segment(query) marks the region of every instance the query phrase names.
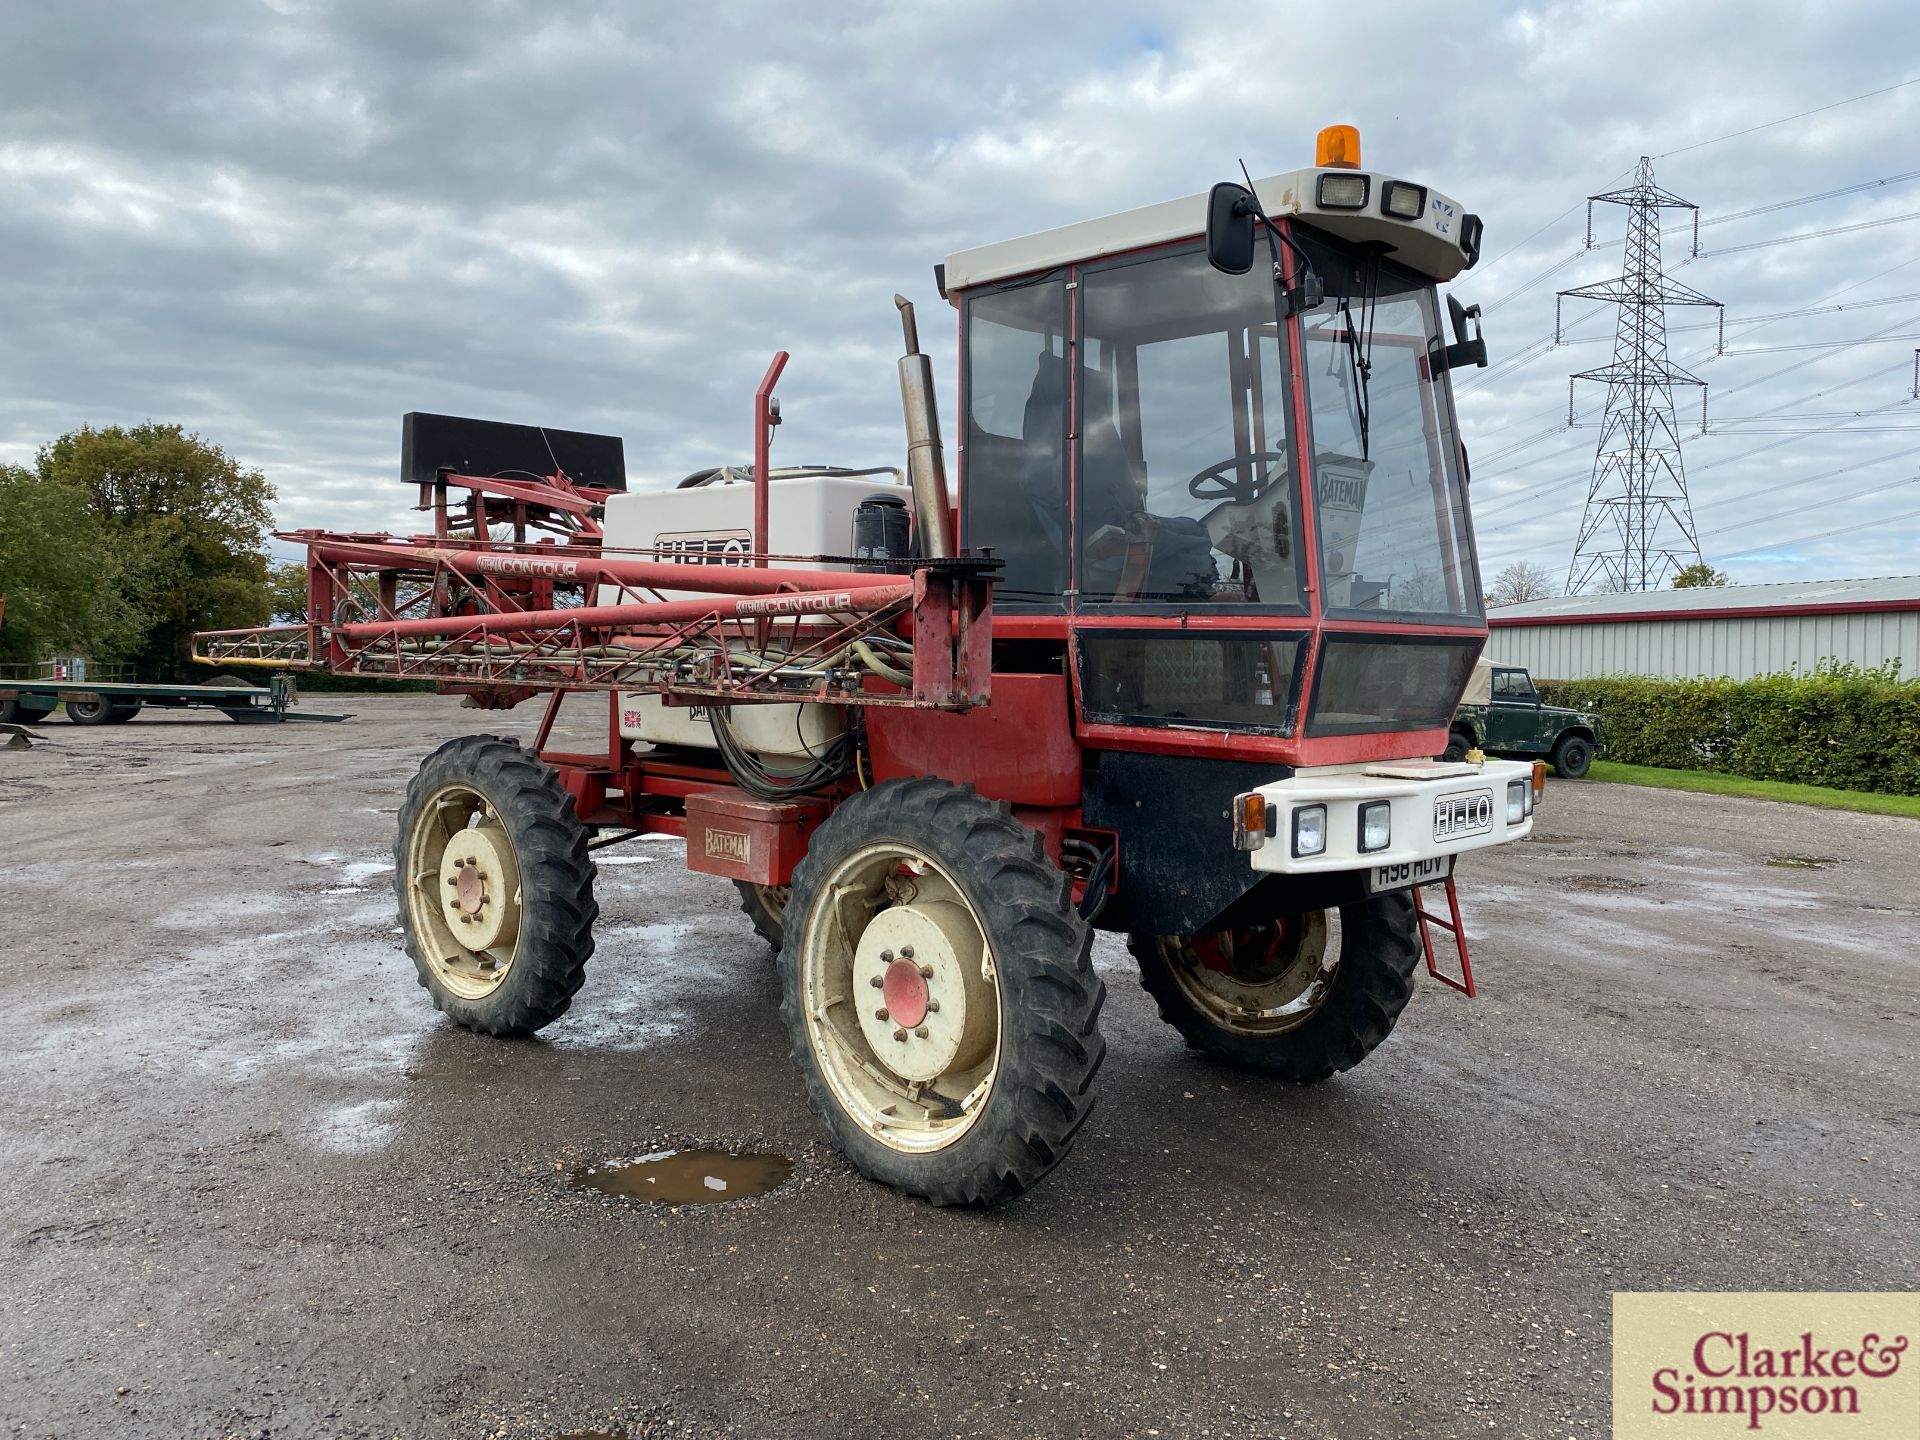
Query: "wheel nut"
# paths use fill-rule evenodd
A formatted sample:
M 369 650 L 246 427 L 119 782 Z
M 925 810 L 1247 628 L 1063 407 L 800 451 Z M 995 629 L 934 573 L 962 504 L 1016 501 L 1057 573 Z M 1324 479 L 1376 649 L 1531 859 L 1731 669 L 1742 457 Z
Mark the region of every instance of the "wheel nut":
M 928 979 L 932 978 L 934 971 L 932 966 L 923 964 L 919 968 L 919 974 L 924 979 Z
M 914 1034 L 919 1038 L 923 1039 L 928 1037 L 929 1032 L 927 1027 L 923 1025 L 915 1029 Z
M 907 945 L 902 947 L 901 954 L 901 958 L 910 960 L 914 958 L 914 949 L 912 945 Z
M 894 952 L 890 949 L 883 949 L 879 957 L 882 963 L 890 963 L 894 958 Z
M 937 1013 L 940 1008 L 939 1001 L 935 998 L 929 998 L 926 1006 L 928 1013 Z
M 893 1038 L 899 1042 L 904 1042 L 908 1037 L 908 1032 L 903 1028 L 896 1028 L 893 1034 Z
M 875 1010 L 875 1018 L 880 1021 L 887 1021 L 890 1017 L 890 1013 L 885 1007 Z
M 446 882 L 450 887 L 458 887 L 458 877 L 449 876 Z
M 870 985 L 874 988 L 883 988 L 884 984 L 884 978 L 877 974 L 870 978 Z

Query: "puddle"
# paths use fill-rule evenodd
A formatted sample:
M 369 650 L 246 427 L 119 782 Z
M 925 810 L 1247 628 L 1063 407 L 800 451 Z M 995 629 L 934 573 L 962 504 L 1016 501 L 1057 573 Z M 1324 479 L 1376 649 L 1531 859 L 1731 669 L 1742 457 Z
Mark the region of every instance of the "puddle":
M 1767 859 L 1766 865 L 1773 868 L 1808 869 L 1816 870 L 1828 868 L 1840 862 L 1831 858 L 1799 856 L 1777 856 Z
M 653 1203 L 693 1205 L 725 1202 L 768 1193 L 783 1184 L 792 1174 L 793 1162 L 785 1157 L 768 1153 L 738 1154 L 721 1150 L 703 1149 L 683 1151 L 667 1151 L 576 1168 L 569 1179 L 573 1187 Z

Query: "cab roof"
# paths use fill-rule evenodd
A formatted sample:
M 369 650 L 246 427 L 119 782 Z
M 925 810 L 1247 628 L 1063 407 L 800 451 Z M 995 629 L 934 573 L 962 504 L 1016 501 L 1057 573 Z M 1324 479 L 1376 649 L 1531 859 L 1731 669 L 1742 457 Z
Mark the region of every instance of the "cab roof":
M 1478 258 L 1478 219 L 1472 219 L 1471 251 L 1461 244 L 1469 217 L 1456 201 L 1425 186 L 1422 216 L 1411 221 L 1387 214 L 1383 208 L 1388 185 L 1414 185 L 1382 173 L 1337 168 L 1296 170 L 1258 180 L 1254 187 L 1264 209 L 1275 220 L 1293 215 L 1341 238 L 1358 242 L 1377 241 L 1390 245 L 1391 258 L 1440 283 L 1450 280 Z M 945 263 L 945 284 L 949 297 L 966 288 L 1150 246 L 1203 235 L 1207 195 L 1197 194 L 953 253 Z M 1361 209 L 1331 209 L 1317 203 L 1321 175 L 1367 176 L 1366 202 Z

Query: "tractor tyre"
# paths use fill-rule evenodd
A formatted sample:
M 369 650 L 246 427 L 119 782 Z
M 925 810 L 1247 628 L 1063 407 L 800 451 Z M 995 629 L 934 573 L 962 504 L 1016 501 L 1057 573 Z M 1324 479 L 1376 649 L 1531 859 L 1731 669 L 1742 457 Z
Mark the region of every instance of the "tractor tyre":
M 911 778 L 888 781 L 849 798 L 815 831 L 796 871 L 784 921 L 782 1014 L 810 1108 L 824 1119 L 833 1142 L 864 1175 L 939 1204 L 991 1205 L 1009 1200 L 1036 1184 L 1065 1156 L 1092 1108 L 1091 1084 L 1106 1050 L 1096 1023 L 1106 992 L 1090 961 L 1091 930 L 1073 907 L 1069 878 L 1046 858 L 1039 835 L 1013 819 L 1010 809 L 945 780 Z
M 1162 1019 L 1181 1033 L 1190 1047 L 1222 1060 L 1299 1083 L 1317 1083 L 1358 1064 L 1388 1037 L 1409 999 L 1420 954 L 1413 901 L 1405 892 L 1379 896 L 1331 910 L 1284 916 L 1270 925 L 1200 936 L 1131 935 L 1130 948 L 1140 966 L 1142 984 L 1158 1005 Z
M 782 948 L 783 940 L 782 917 L 791 897 L 793 887 L 759 885 L 743 881 L 734 881 L 741 898 L 741 910 L 750 920 L 756 932 L 776 951 Z
M 595 868 L 587 854 L 588 836 L 554 770 L 511 738 L 478 735 L 447 741 L 422 763 L 400 806 L 394 882 L 407 951 L 436 1007 L 465 1027 L 497 1036 L 534 1033 L 567 1012 L 593 950 Z
M 1448 743 L 1442 757 L 1446 762 L 1457 762 L 1464 761 L 1468 752 L 1475 746 L 1471 733 L 1456 729 L 1450 732 Z
M 1584 778 L 1589 772 L 1593 757 L 1593 744 L 1586 737 L 1578 735 L 1568 735 L 1561 738 L 1554 748 L 1551 759 L 1556 773 L 1563 778 L 1576 780 Z
M 0 723 L 31 725 L 43 723 L 52 712 L 53 707 L 42 708 L 30 706 L 23 700 L 14 698 L 0 701 Z
M 105 699 L 70 699 L 65 702 L 65 712 L 69 722 L 78 725 L 103 725 L 111 722 L 113 708 Z

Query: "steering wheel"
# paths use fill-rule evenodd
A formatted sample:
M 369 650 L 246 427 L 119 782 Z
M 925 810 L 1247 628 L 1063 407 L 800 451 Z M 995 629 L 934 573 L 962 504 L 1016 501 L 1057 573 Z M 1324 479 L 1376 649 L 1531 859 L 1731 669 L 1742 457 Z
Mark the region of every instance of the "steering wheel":
M 1280 452 L 1262 451 L 1249 456 L 1233 456 L 1198 472 L 1188 482 L 1188 491 L 1195 499 L 1247 503 L 1254 496 L 1238 479 L 1229 479 L 1225 472 L 1246 465 L 1256 465 L 1268 462 L 1285 462 L 1287 457 Z

